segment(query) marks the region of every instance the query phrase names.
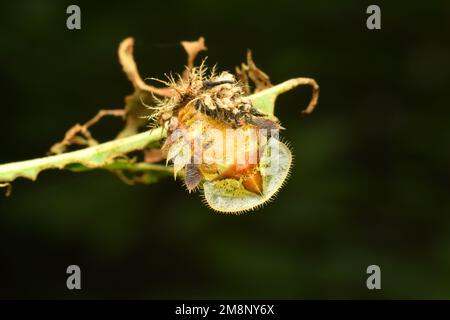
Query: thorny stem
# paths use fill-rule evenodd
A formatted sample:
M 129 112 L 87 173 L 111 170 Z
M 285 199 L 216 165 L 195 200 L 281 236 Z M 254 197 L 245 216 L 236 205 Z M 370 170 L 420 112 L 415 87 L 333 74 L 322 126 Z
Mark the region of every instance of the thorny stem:
M 16 178 L 20 176 L 33 180 L 37 178 L 38 173 L 43 170 L 50 169 L 62 169 L 71 164 L 80 164 L 88 168 L 97 168 L 107 166 L 114 162 L 115 158 L 136 150 L 141 150 L 151 143 L 162 139 L 166 136 L 161 128 L 151 130 L 128 137 L 111 141 L 83 149 L 75 151 L 31 160 L 16 162 L 0 165 L 0 183 L 12 182 Z

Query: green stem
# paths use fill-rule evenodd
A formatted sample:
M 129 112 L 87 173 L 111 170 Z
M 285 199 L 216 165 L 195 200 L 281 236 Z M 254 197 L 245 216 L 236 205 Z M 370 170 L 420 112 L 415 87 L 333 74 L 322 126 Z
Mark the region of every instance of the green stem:
M 155 172 L 160 172 L 160 173 L 173 175 L 173 167 L 159 164 L 140 162 L 135 162 L 124 160 L 117 160 L 110 163 L 103 166 L 102 165 L 102 169 L 109 170 L 113 171 L 120 170 L 131 172 L 144 172 L 148 171 Z M 68 166 L 65 168 L 73 172 L 83 172 L 93 170 L 97 168 L 92 168 L 84 166 L 85 165 L 76 164 L 74 165 Z
M 0 183 L 4 184 L 10 182 L 19 177 L 29 178 L 27 179 L 35 180 L 41 171 L 49 169 L 64 169 L 67 165 L 74 164 L 80 164 L 88 168 L 98 168 L 112 163 L 115 158 L 133 151 L 144 149 L 150 143 L 161 140 L 165 135 L 160 127 L 152 130 L 124 138 L 111 141 L 83 149 L 71 152 L 31 160 L 16 162 L 0 165 Z

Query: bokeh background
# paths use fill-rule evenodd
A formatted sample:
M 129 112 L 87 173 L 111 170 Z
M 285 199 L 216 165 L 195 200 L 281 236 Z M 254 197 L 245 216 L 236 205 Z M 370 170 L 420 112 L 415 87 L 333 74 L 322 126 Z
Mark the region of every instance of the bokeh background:
M 177 180 L 167 179 L 153 185 L 128 186 L 107 172 L 74 173 L 53 171 L 40 174 L 38 181 L 16 180 L 10 198 L 0 197 L 0 298 L 280 298 L 291 299 L 316 298 L 450 298 L 450 129 L 448 98 L 450 79 L 450 4 L 447 0 L 379 2 L 382 12 L 382 30 L 370 32 L 366 27 L 366 8 L 372 1 L 179 1 L 73 2 L 40 0 L 2 2 L 0 13 L 0 90 L 1 94 L 0 141 L 0 163 L 40 157 L 75 123 L 89 119 L 100 108 L 123 107 L 123 97 L 133 91 L 119 65 L 116 52 L 119 42 L 128 35 L 136 38 L 135 54 L 142 76 L 162 77 L 165 71 L 182 71 L 186 56 L 177 41 L 206 37 L 209 61 L 218 63 L 220 69 L 232 70 L 245 59 L 246 48 L 252 48 L 256 63 L 277 83 L 298 76 L 314 77 L 322 87 L 319 106 L 311 117 L 298 116 L 309 100 L 310 88 L 300 88 L 279 97 L 276 112 L 286 129 L 283 136 L 292 143 L 296 161 L 290 180 L 274 202 L 260 210 L 239 216 L 215 214 L 202 205 L 199 194 L 188 194 Z M 66 290 L 66 266 L 77 263 L 82 269 L 82 291 Z M 373 263 L 382 267 L 382 291 L 366 290 L 366 268 Z M 82 12 L 82 30 L 66 30 L 66 8 L 70 4 L 79 4 Z M 106 119 L 93 132 L 103 141 L 112 138 L 122 125 L 118 119 Z

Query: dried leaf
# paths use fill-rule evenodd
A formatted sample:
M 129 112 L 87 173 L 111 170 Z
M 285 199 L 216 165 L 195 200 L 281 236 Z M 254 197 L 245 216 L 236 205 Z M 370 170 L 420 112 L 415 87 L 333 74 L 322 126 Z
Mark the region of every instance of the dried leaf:
M 247 93 L 250 94 L 250 87 L 249 78 L 255 84 L 255 88 L 254 93 L 256 93 L 266 89 L 272 87 L 269 76 L 256 66 L 253 59 L 251 50 L 247 50 L 247 64 L 243 63 L 241 64 L 241 68 L 236 67 L 236 73 L 238 77 L 244 85 L 247 90 Z
M 198 40 L 194 41 L 182 41 L 181 44 L 185 50 L 188 56 L 187 59 L 187 67 L 183 74 L 183 78 L 186 79 L 188 74 L 189 74 L 189 70 L 193 68 L 196 56 L 201 52 L 207 50 L 207 47 L 205 45 L 205 40 L 202 36 Z
M 75 144 L 79 145 L 90 146 L 97 145 L 98 143 L 92 136 L 89 130 L 89 128 L 106 116 L 114 116 L 118 117 L 125 118 L 125 110 L 121 109 L 116 109 L 114 110 L 101 110 L 91 119 L 82 125 L 78 124 L 78 123 L 71 128 L 67 131 L 63 140 L 53 145 L 50 150 L 50 154 L 59 154 L 65 152 L 69 146 Z

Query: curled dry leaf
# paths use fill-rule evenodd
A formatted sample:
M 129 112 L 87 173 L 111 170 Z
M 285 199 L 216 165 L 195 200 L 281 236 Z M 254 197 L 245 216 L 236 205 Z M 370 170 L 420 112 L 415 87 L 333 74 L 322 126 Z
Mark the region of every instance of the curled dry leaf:
M 188 56 L 187 59 L 187 67 L 183 73 L 183 79 L 187 79 L 188 76 L 191 69 L 194 67 L 195 59 L 200 52 L 208 50 L 205 44 L 205 40 L 202 36 L 198 40 L 194 41 L 181 41 L 181 44 L 185 50 Z
M 71 128 L 67 131 L 63 140 L 53 145 L 50 150 L 50 154 L 59 154 L 67 151 L 67 149 L 69 146 L 74 144 L 88 146 L 93 146 L 99 144 L 92 136 L 89 130 L 89 128 L 101 120 L 104 116 L 111 116 L 120 117 L 124 119 L 126 114 L 125 110 L 121 109 L 116 109 L 114 110 L 101 110 L 91 119 L 82 125 L 78 123 Z
M 254 93 L 256 93 L 269 88 L 272 87 L 269 76 L 255 65 L 250 48 L 247 52 L 247 64 L 242 63 L 240 68 L 236 66 L 236 73 L 239 80 L 243 83 L 246 90 L 247 95 L 251 94 L 250 84 L 249 79 L 253 82 L 255 86 Z

